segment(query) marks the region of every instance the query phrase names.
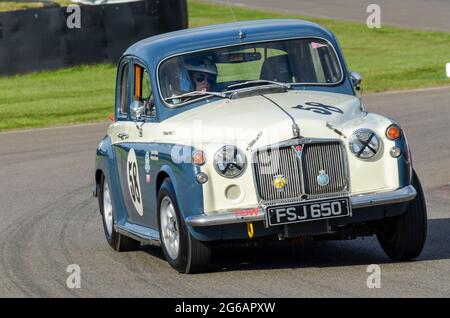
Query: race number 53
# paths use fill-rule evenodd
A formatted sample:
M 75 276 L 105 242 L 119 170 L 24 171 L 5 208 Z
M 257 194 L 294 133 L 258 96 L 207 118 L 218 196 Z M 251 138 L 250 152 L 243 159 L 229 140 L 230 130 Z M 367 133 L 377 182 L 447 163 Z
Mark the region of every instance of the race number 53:
M 137 161 L 136 156 L 134 149 L 130 149 L 128 154 L 127 165 L 127 174 L 128 186 L 131 198 L 136 209 L 139 215 L 143 216 L 143 209 L 142 198 L 139 180 L 139 173 Z

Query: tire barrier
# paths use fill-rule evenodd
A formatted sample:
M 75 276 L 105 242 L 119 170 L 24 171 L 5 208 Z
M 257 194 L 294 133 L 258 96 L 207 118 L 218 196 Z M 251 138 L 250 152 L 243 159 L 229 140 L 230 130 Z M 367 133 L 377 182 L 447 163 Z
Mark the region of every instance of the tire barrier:
M 75 65 L 107 62 L 116 63 L 121 54 L 133 43 L 153 35 L 182 29 L 188 27 L 187 6 L 186 0 L 147 0 L 135 2 L 100 5 L 83 5 L 79 7 L 79 27 L 69 28 L 68 19 L 73 12 L 64 7 L 48 7 L 0 13 L 0 75 L 10 75 L 61 68 Z

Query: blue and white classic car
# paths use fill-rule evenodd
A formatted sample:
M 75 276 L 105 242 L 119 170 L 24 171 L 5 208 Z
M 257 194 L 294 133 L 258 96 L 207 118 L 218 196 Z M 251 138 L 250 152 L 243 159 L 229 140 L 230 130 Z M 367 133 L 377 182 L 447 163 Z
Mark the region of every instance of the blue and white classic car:
M 219 244 L 258 242 L 262 240 L 345 239 L 376 235 L 384 251 L 392 260 L 409 260 L 419 256 L 425 242 L 427 221 L 425 200 L 419 180 L 413 169 L 407 141 L 400 125 L 391 119 L 365 111 L 358 94 L 362 77 L 349 71 L 335 35 L 318 25 L 300 20 L 264 20 L 195 28 L 148 38 L 133 45 L 123 54 L 118 65 L 115 108 L 115 119 L 97 149 L 94 194 L 98 199 L 107 241 L 117 251 L 138 250 L 141 244 L 160 244 L 169 264 L 181 273 L 201 272 L 208 268 L 212 249 Z

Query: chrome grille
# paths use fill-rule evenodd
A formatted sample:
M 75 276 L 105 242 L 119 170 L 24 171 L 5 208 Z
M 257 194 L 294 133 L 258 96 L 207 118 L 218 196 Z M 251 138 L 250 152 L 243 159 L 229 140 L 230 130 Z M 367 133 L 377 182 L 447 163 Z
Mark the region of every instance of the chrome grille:
M 285 146 L 278 148 L 274 147 L 256 151 L 254 161 L 254 169 L 258 191 L 261 199 L 265 201 L 292 200 L 297 200 L 304 196 L 311 198 L 325 197 L 329 196 L 342 194 L 347 189 L 347 185 L 343 151 L 339 142 L 323 142 L 319 143 L 310 143 L 302 145 L 302 151 L 298 154 L 293 145 Z M 322 169 L 329 177 L 329 184 L 325 186 L 318 185 L 317 177 Z M 285 187 L 279 190 L 275 187 L 274 182 L 277 177 L 283 177 L 286 181 Z
M 304 172 L 304 193 L 311 196 L 329 194 L 337 194 L 342 192 L 346 189 L 347 181 L 346 183 L 344 160 L 341 145 L 336 142 L 331 143 L 309 144 L 304 146 L 302 158 L 302 169 Z M 329 184 L 326 186 L 320 186 L 317 181 L 318 175 L 320 171 L 325 171 L 329 177 Z
M 300 164 L 294 151 L 290 148 L 282 148 L 280 149 L 269 149 L 266 151 L 257 152 L 256 166 L 256 175 L 260 186 L 259 189 L 261 197 L 266 200 L 281 199 L 297 197 L 301 196 L 300 173 Z M 286 180 L 286 187 L 281 191 L 277 190 L 274 185 L 274 181 L 277 176 L 283 176 Z

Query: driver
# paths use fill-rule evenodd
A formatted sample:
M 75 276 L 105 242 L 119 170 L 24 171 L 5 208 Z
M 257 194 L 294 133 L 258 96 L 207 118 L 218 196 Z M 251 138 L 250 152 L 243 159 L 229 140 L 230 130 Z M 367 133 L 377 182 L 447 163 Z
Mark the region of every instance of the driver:
M 189 77 L 193 87 L 195 91 L 212 91 L 217 82 L 217 77 L 218 73 L 217 68 L 213 60 L 208 57 L 198 57 L 194 58 L 189 58 L 185 63 L 186 68 L 189 72 Z

